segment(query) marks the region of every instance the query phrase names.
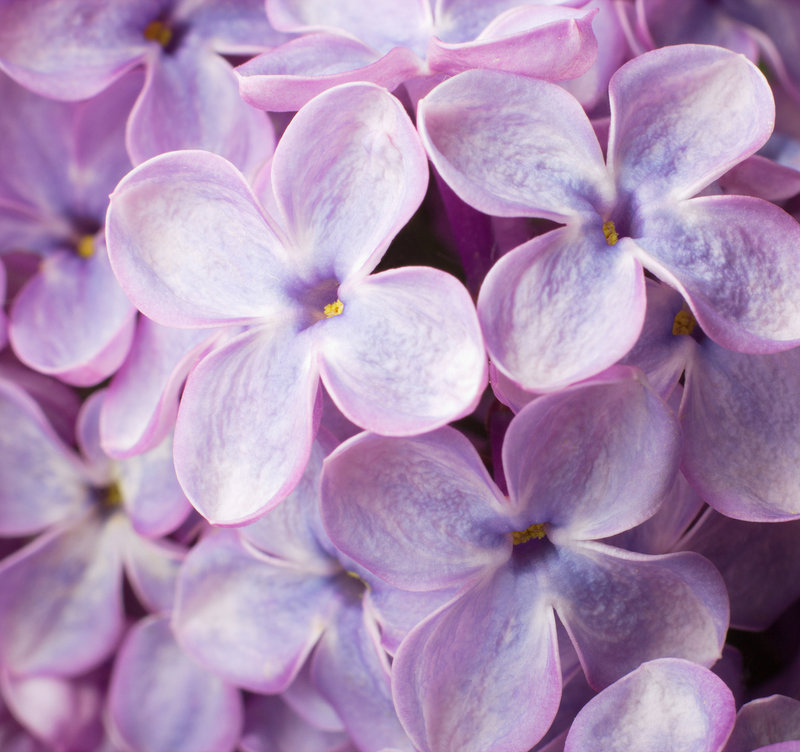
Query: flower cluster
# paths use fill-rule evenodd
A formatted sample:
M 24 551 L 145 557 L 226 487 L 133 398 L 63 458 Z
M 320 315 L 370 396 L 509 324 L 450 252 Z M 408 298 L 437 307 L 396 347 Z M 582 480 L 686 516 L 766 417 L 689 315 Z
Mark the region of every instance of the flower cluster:
M 793 0 L 571 0 L 89 0 L 0 0 L 0 751 L 23 752 L 800 752 L 800 77 L 800 4 Z

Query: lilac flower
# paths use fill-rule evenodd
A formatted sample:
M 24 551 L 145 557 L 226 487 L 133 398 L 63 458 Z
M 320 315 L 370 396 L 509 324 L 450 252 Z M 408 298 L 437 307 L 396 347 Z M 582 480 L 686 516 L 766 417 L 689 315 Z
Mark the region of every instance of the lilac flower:
M 143 63 L 146 69 L 145 83 L 128 124 L 128 145 L 134 164 L 173 148 L 204 148 L 223 154 L 249 173 L 269 157 L 271 128 L 265 116 L 245 104 L 238 95 L 237 81 L 230 65 L 218 55 L 258 53 L 286 38 L 269 27 L 261 0 L 241 0 L 233 5 L 226 0 L 93 0 L 4 0 L 0 5 L 0 67 L 20 83 L 45 96 L 75 101 L 96 95 L 131 68 Z
M 147 316 L 167 326 L 195 327 L 242 323 L 250 328 L 201 361 L 189 376 L 179 410 L 175 435 L 175 466 L 181 483 L 196 508 L 211 522 L 233 524 L 251 519 L 278 503 L 298 481 L 310 452 L 320 377 L 346 418 L 382 433 L 404 435 L 434 428 L 471 411 L 486 382 L 486 362 L 474 307 L 465 289 L 453 278 L 432 268 L 408 267 L 368 276 L 397 232 L 421 203 L 427 183 L 427 165 L 417 134 L 398 101 L 376 86 L 354 83 L 323 94 L 298 113 L 283 136 L 272 161 L 273 212 L 261 208 L 241 175 L 227 161 L 207 153 L 183 152 L 161 156 L 134 170 L 113 193 L 108 219 L 108 238 L 112 263 L 124 289 Z
M 727 603 L 721 579 L 709 563 L 692 553 L 657 557 L 633 555 L 594 541 L 628 528 L 654 514 L 672 480 L 677 458 L 677 428 L 667 408 L 629 371 L 612 381 L 592 383 L 537 399 L 513 419 L 502 450 L 510 497 L 504 498 L 490 480 L 471 444 L 449 427 L 417 438 L 393 439 L 364 434 L 344 443 L 326 462 L 323 475 L 322 518 L 333 543 L 357 563 L 395 587 L 416 591 L 453 587 L 457 595 L 411 631 L 401 643 L 393 664 L 393 693 L 398 713 L 413 742 L 424 752 L 487 750 L 510 752 L 526 750 L 545 733 L 555 714 L 562 684 L 554 629 L 556 612 L 573 640 L 590 684 L 599 689 L 647 659 L 660 655 L 679 655 L 709 664 L 718 658 L 727 625 Z
M 276 29 L 303 35 L 238 67 L 243 98 L 265 110 L 296 110 L 317 94 L 334 85 L 354 81 L 371 81 L 392 89 L 415 78 L 447 75 L 473 68 L 497 68 L 552 80 L 572 79 L 586 71 L 596 58 L 597 46 L 591 23 L 598 10 L 581 0 L 577 9 L 561 3 L 521 4 L 513 0 L 485 0 L 480 3 L 451 0 L 444 2 L 383 0 L 366 4 L 349 0 L 331 0 L 325 3 L 290 0 L 267 0 L 267 12 Z
M 489 352 L 498 369 L 530 390 L 551 390 L 598 372 L 625 354 L 634 344 L 642 325 L 645 306 L 643 265 L 683 294 L 704 331 L 721 345 L 742 351 L 767 352 L 789 348 L 800 339 L 800 225 L 776 206 L 754 198 L 730 196 L 691 197 L 763 144 L 773 127 L 773 103 L 768 85 L 756 68 L 744 58 L 720 48 L 686 45 L 649 52 L 621 67 L 609 84 L 612 109 L 607 167 L 592 128 L 577 101 L 553 84 L 491 71 L 470 71 L 441 84 L 419 104 L 419 127 L 434 165 L 459 196 L 483 212 L 503 216 L 541 216 L 567 225 L 537 237 L 503 257 L 487 275 L 477 304 Z

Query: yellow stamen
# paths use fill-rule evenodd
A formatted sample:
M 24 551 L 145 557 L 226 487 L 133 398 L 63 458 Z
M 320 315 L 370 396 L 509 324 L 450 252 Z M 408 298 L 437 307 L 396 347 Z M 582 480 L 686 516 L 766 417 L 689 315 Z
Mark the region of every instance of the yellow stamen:
M 108 487 L 106 488 L 102 503 L 105 508 L 112 509 L 121 506 L 123 499 L 121 489 L 117 483 L 113 483 Z
M 603 223 L 602 230 L 608 245 L 614 245 L 618 242 L 619 238 L 618 234 L 616 231 L 614 222 L 610 220 Z
M 512 532 L 512 540 L 514 545 L 525 543 L 532 539 L 542 539 L 546 537 L 545 525 L 542 523 L 536 523 L 521 531 L 516 531 Z
M 344 307 L 342 301 L 338 299 L 332 303 L 328 304 L 324 306 L 323 312 L 326 318 L 331 318 L 331 317 L 340 315 L 343 311 Z
M 149 23 L 145 28 L 143 34 L 148 41 L 153 41 L 157 42 L 163 47 L 167 47 L 172 38 L 172 31 L 163 21 L 155 20 Z
M 692 313 L 684 306 L 675 316 L 673 321 L 672 334 L 675 335 L 691 335 L 697 323 L 697 322 Z
M 362 577 L 355 572 L 351 570 L 345 570 L 345 574 L 359 582 L 367 591 L 371 589 L 369 584 L 365 581 L 364 581 Z
M 82 258 L 89 258 L 93 256 L 95 251 L 94 236 L 92 235 L 84 235 L 77 242 L 76 248 L 78 255 Z

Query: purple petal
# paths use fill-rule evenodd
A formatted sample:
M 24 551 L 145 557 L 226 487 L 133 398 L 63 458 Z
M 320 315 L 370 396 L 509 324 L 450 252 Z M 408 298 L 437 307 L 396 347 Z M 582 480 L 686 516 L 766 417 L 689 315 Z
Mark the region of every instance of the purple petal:
M 299 480 L 308 459 L 314 434 L 313 413 L 318 387 L 311 334 L 258 327 L 246 332 L 205 358 L 189 376 L 179 410 L 174 437 L 175 468 L 180 483 L 190 501 L 205 518 L 215 524 L 235 524 L 245 522 L 267 511 L 289 493 Z
M 399 101 L 377 86 L 355 83 L 326 92 L 307 105 L 290 123 L 275 153 L 271 175 L 274 192 L 293 246 L 292 257 L 304 279 L 318 274 L 322 279 L 333 278 L 343 282 L 347 277 L 367 275 L 378 262 L 394 236 L 412 216 L 424 198 L 428 182 L 427 160 L 416 131 Z
M 285 40 L 286 36 L 276 31 L 267 20 L 264 0 L 239 0 L 234 6 L 227 0 L 203 0 L 203 3 L 179 3 L 179 7 L 191 27 L 192 34 L 207 41 L 216 51 L 226 55 L 251 54 L 262 51 L 266 47 L 276 46 Z
M 592 20 L 597 10 L 577 10 L 565 7 L 525 6 L 510 9 L 493 20 L 474 41 L 463 43 L 448 43 L 433 39 L 428 50 L 428 61 L 432 71 L 452 74 L 476 68 L 498 69 L 551 81 L 574 78 L 586 72 L 595 60 L 597 53 L 597 41 L 592 30 Z
M 266 115 L 243 102 L 239 95 L 238 81 L 230 65 L 201 41 L 188 39 L 174 53 L 160 56 L 149 69 L 146 84 L 130 117 L 128 129 L 128 144 L 132 160 L 137 164 L 164 152 L 180 149 L 203 149 L 224 156 L 247 175 L 254 175 L 257 169 L 271 157 L 275 143 L 273 128 Z
M 431 430 L 469 413 L 474 409 L 487 382 L 486 358 L 475 309 L 467 291 L 459 281 L 444 272 L 426 267 L 406 267 L 381 273 L 341 287 L 339 296 L 344 306 L 343 314 L 324 322 L 320 342 L 320 367 L 323 383 L 340 410 L 356 424 L 383 434 L 406 435 Z
M 478 299 L 478 311 L 490 355 L 499 369 L 528 390 L 543 391 L 562 387 L 598 373 L 611 365 L 629 351 L 639 334 L 645 314 L 644 280 L 640 264 L 627 252 L 629 241 L 624 240 L 613 246 L 606 245 L 598 218 L 595 238 L 578 225 L 558 229 L 537 237 L 507 254 L 497 262 L 486 277 Z
M 612 116 L 608 155 L 608 163 L 624 196 L 635 194 L 638 203 L 691 197 L 736 164 L 752 154 L 766 142 L 774 126 L 774 103 L 769 85 L 755 66 L 742 56 L 720 48 L 701 45 L 679 45 L 649 52 L 627 63 L 612 77 L 609 88 Z
M 615 683 L 593 699 L 578 713 L 566 739 L 565 752 L 657 752 L 664 749 L 685 752 L 719 752 L 733 725 L 735 714 L 734 699 L 726 685 L 711 672 L 687 661 L 675 659 L 660 659 L 644 664 Z
M 513 566 L 501 566 L 461 597 L 415 628 L 401 645 L 393 664 L 393 692 L 397 711 L 410 737 L 422 752 L 517 752 L 528 749 L 542 737 L 555 716 L 561 691 L 561 680 L 553 612 L 545 603 L 534 565 L 517 572 Z
M 54 529 L 3 561 L 0 570 L 0 646 L 5 668 L 14 673 L 44 673 L 62 675 L 75 675 L 93 668 L 111 654 L 122 632 L 123 620 L 121 591 L 122 569 L 119 532 L 121 520 L 110 519 L 106 524 L 91 516 L 74 521 L 72 528 Z
M 422 138 L 433 164 L 451 188 L 468 204 L 486 213 L 499 216 L 536 216 L 562 221 L 577 214 L 595 215 L 612 207 L 613 190 L 595 134 L 580 104 L 570 95 L 555 84 L 496 71 L 472 70 L 458 75 L 437 86 L 419 105 L 418 125 Z
M 781 742 L 800 739 L 800 700 L 779 695 L 773 696 L 752 701 L 742 706 L 737 714 L 734 729 L 722 752 L 749 752 L 763 748 L 771 750 L 775 744 L 775 752 L 792 752 L 800 747 L 800 740 L 783 746 Z
M 325 461 L 322 485 L 322 517 L 327 531 L 337 548 L 367 569 L 396 587 L 412 590 L 431 590 L 456 586 L 507 559 L 510 552 L 509 522 L 504 518 L 503 501 L 472 445 L 454 429 L 445 428 L 427 435 L 404 439 L 391 439 L 369 434 L 362 434 L 346 442 Z
M 381 57 L 371 48 L 354 39 L 336 34 L 314 33 L 302 36 L 248 61 L 236 69 L 239 78 L 240 92 L 244 100 L 257 108 L 272 111 L 296 111 L 316 96 L 336 85 L 358 81 L 375 83 L 391 91 L 407 80 L 423 72 L 423 65 L 419 58 L 406 47 L 394 47 Z
M 239 692 L 200 666 L 185 654 L 174 639 L 166 617 L 152 617 L 139 622 L 129 633 L 117 657 L 109 687 L 108 712 L 111 727 L 130 749 L 136 752 L 233 752 L 238 743 L 243 723 L 243 709 Z
M 257 692 L 274 693 L 286 689 L 339 606 L 338 590 L 333 576 L 318 574 L 264 555 L 245 545 L 232 532 L 222 532 L 205 539 L 193 548 L 187 557 L 180 574 L 173 623 L 178 639 L 190 654 L 228 681 Z
M 107 240 L 112 267 L 128 296 L 146 315 L 165 325 L 191 328 L 216 325 L 273 315 L 285 316 L 288 303 L 284 295 L 284 250 L 243 176 L 226 160 L 211 153 L 189 150 L 159 156 L 131 171 L 113 192 L 107 220 Z
M 748 197 L 710 196 L 662 207 L 643 213 L 636 234 L 636 243 L 644 252 L 642 263 L 680 291 L 685 297 L 704 332 L 722 346 L 745 352 L 770 352 L 786 349 L 800 340 L 800 226 L 796 220 L 779 208 L 760 199 Z
M 800 390 L 800 348 L 767 355 L 751 355 L 736 353 L 706 342 L 697 351 L 687 372 L 687 387 L 681 410 L 681 422 L 684 433 L 682 467 L 689 481 L 709 504 L 727 516 L 750 521 L 777 521 L 800 518 L 800 490 L 797 485 L 797 468 L 800 461 L 800 423 L 793 413 Z
M 680 432 L 675 416 L 653 391 L 645 385 L 636 371 L 629 371 L 616 380 L 587 384 L 534 400 L 517 415 L 509 427 L 503 446 L 503 463 L 518 530 L 533 524 L 548 523 L 548 536 L 557 535 L 557 540 L 602 538 L 621 532 L 642 522 L 654 514 L 673 482 L 678 466 Z
M 719 659 L 728 625 L 728 602 L 724 583 L 715 568 L 700 556 L 690 553 L 650 556 L 631 553 L 594 543 L 556 546 L 557 556 L 548 562 L 548 580 L 557 614 L 566 627 L 578 651 L 589 683 L 596 688 L 601 688 L 615 681 L 644 661 L 662 657 L 684 658 L 709 666 Z
M 125 540 L 124 560 L 126 575 L 137 597 L 150 613 L 159 614 L 168 614 L 173 610 L 177 577 L 187 552 L 180 546 L 168 539 L 160 540 L 150 540 L 137 534 L 131 529 Z

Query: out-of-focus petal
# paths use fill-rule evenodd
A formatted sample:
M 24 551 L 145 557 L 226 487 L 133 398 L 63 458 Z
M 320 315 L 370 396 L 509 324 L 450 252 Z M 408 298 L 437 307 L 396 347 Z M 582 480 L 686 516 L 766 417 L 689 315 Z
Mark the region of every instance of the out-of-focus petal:
M 789 348 L 800 340 L 800 224 L 780 208 L 758 198 L 734 196 L 710 196 L 651 208 L 641 214 L 633 235 L 642 264 L 683 294 L 704 332 L 720 345 L 742 352 L 772 352 Z
M 662 657 L 679 657 L 709 666 L 719 659 L 728 626 L 728 601 L 724 583 L 715 568 L 701 556 L 691 553 L 648 556 L 626 552 L 596 543 L 557 545 L 557 556 L 549 560 L 548 584 L 559 619 L 564 623 L 578 651 L 589 683 L 598 690 L 615 681 L 644 661 Z
M 780 695 L 771 696 L 754 700 L 742 706 L 737 714 L 735 725 L 730 737 L 722 752 L 756 752 L 764 748 L 776 752 L 796 752 L 800 747 L 800 700 Z M 789 742 L 785 746 L 782 742 Z
M 474 409 L 487 382 L 487 362 L 475 308 L 463 284 L 444 272 L 426 267 L 405 267 L 374 275 L 351 285 L 342 285 L 339 296 L 344 307 L 342 314 L 325 321 L 320 338 L 320 367 L 323 383 L 341 411 L 356 424 L 382 434 L 407 435 L 431 430 L 467 414 Z
M 228 0 L 182 0 L 177 4 L 176 15 L 184 17 L 190 26 L 191 33 L 207 42 L 218 52 L 226 55 L 249 54 L 262 51 L 266 47 L 274 47 L 287 39 L 286 35 L 276 31 L 267 19 L 264 0 L 239 0 L 234 5 Z
M 680 432 L 676 417 L 634 370 L 609 381 L 592 382 L 534 400 L 515 417 L 507 431 L 503 447 L 503 465 L 519 530 L 534 524 L 548 523 L 548 536 L 556 540 L 601 538 L 621 532 L 642 522 L 654 514 L 673 482 L 678 467 Z
M 561 691 L 561 676 L 557 650 L 555 620 L 552 609 L 545 604 L 540 583 L 535 576 L 537 560 L 520 572 L 513 566 L 501 566 L 460 598 L 416 627 L 403 642 L 393 662 L 393 693 L 398 713 L 410 737 L 422 752 L 515 752 L 528 749 L 543 736 L 555 716 Z
M 422 138 L 432 162 L 449 186 L 468 204 L 486 213 L 498 216 L 536 216 L 562 221 L 577 214 L 595 215 L 611 208 L 614 193 L 594 131 L 580 104 L 556 84 L 498 71 L 472 70 L 458 75 L 437 86 L 419 105 L 418 124 Z
M 177 577 L 186 554 L 185 549 L 169 540 L 151 540 L 137 534 L 131 527 L 125 539 L 124 558 L 126 574 L 138 599 L 153 614 L 169 614 L 173 611 Z
M 154 157 L 128 174 L 113 192 L 107 220 L 107 240 L 112 267 L 126 293 L 140 310 L 161 324 L 190 328 L 215 325 L 273 315 L 286 315 L 284 249 L 241 173 L 227 160 L 211 153 L 187 150 Z
M 608 163 L 623 196 L 635 195 L 636 204 L 691 197 L 734 165 L 758 150 L 767 140 L 774 125 L 774 102 L 768 83 L 756 67 L 744 57 L 722 48 L 702 45 L 677 45 L 649 52 L 627 63 L 612 77 L 609 89 L 612 116 L 609 140 Z
M 685 660 L 664 658 L 646 663 L 616 682 L 590 701 L 578 714 L 569 732 L 565 746 L 565 752 L 653 752 L 666 749 L 684 752 L 719 752 L 733 726 L 735 714 L 734 698 L 727 686 L 710 671 Z
M 151 617 L 138 623 L 127 636 L 117 656 L 109 688 L 108 715 L 111 727 L 132 752 L 233 752 L 238 743 L 243 723 L 242 698 L 237 690 L 206 670 L 185 654 L 173 637 L 167 617 Z
M 398 439 L 362 434 L 346 442 L 327 459 L 323 470 L 322 503 L 323 522 L 334 544 L 348 556 L 394 586 L 410 590 L 432 590 L 458 585 L 506 559 L 510 552 L 510 522 L 503 517 L 501 498 L 470 442 L 452 428 L 444 428 L 427 435 Z
M 308 459 L 314 435 L 313 412 L 318 389 L 318 382 L 311 335 L 283 329 L 259 327 L 246 332 L 205 358 L 191 373 L 185 387 L 176 424 L 174 440 L 175 467 L 180 484 L 194 506 L 206 519 L 215 524 L 234 524 L 246 522 L 273 507 L 297 485 Z
M 312 100 L 289 124 L 275 153 L 271 170 L 273 189 L 287 227 L 292 247 L 292 261 L 303 279 L 334 279 L 340 281 L 369 273 L 378 262 L 394 236 L 407 222 L 422 202 L 428 183 L 427 160 L 416 130 L 399 101 L 380 87 L 363 83 L 353 83 L 327 92 Z
M 607 246 L 599 219 L 596 227 L 567 226 L 537 237 L 502 257 L 487 274 L 478 299 L 478 312 L 489 352 L 498 369 L 527 389 L 535 391 L 553 390 L 599 373 L 625 355 L 635 343 L 641 329 L 645 311 L 644 277 L 639 263 L 627 251 L 630 241 L 623 239 L 614 246 Z M 595 230 L 595 238 L 587 230 Z

